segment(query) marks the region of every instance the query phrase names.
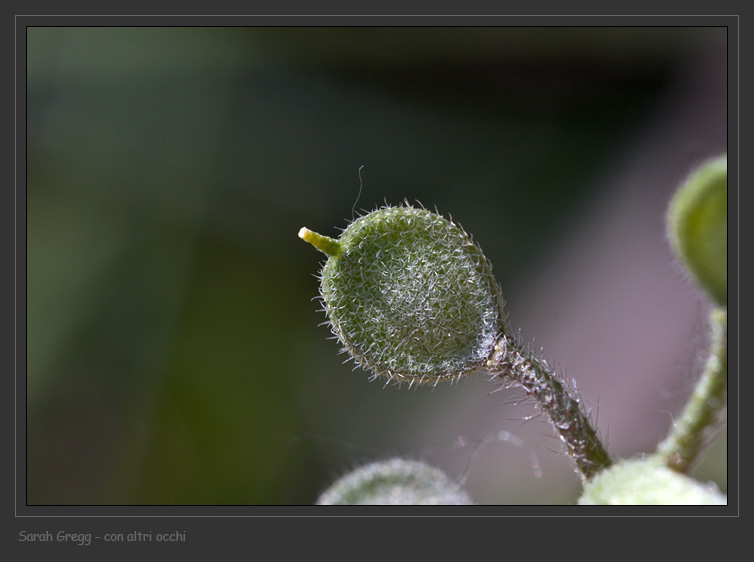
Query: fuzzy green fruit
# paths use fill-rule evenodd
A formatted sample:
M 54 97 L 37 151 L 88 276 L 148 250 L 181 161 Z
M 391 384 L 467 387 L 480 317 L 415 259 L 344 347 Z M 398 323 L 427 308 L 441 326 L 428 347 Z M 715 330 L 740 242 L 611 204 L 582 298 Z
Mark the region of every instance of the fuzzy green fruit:
M 601 472 L 585 485 L 583 494 L 579 500 L 579 505 L 727 505 L 727 497 L 712 485 L 705 485 L 665 466 L 659 458 L 649 457 L 645 459 L 623 461 Z
M 298 235 L 329 256 L 321 272 L 321 297 L 333 332 L 358 365 L 390 381 L 414 384 L 457 378 L 481 368 L 486 364 L 505 328 L 502 293 L 492 273 L 492 266 L 470 236 L 457 225 L 433 212 L 408 206 L 382 208 L 353 221 L 337 240 L 319 235 L 304 228 Z
M 369 464 L 359 468 L 341 478 L 319 497 L 317 505 L 470 505 L 474 503 L 465 491 L 457 484 L 450 480 L 444 472 L 421 462 L 401 459 L 398 458 Z
M 673 197 L 667 214 L 668 233 L 673 249 L 702 289 L 720 306 L 727 306 L 727 156 L 723 156 L 707 162 L 695 170 Z

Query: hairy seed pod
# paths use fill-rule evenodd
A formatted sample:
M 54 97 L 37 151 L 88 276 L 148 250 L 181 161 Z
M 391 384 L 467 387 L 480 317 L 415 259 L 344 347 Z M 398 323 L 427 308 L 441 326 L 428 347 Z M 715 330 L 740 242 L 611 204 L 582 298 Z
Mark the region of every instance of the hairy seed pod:
M 482 368 L 493 353 L 496 343 L 505 330 L 502 293 L 492 273 L 492 266 L 470 236 L 457 225 L 433 212 L 409 206 L 381 208 L 352 222 L 336 241 L 303 228 L 299 233 L 300 237 L 329 256 L 321 272 L 321 297 L 333 332 L 357 364 L 375 374 L 396 382 L 422 383 L 457 378 Z
M 578 501 L 579 505 L 727 505 L 727 496 L 721 493 L 714 484 L 706 485 L 684 474 L 668 468 L 660 458 L 652 456 L 640 459 L 624 460 L 602 471 L 585 484 L 582 496 Z
M 723 155 L 707 162 L 697 168 L 675 194 L 668 209 L 667 220 L 668 233 L 671 244 L 676 254 L 702 289 L 720 306 L 727 306 L 727 155 Z
M 447 476 L 443 471 L 419 461 L 397 458 L 365 465 L 342 477 L 319 497 L 316 505 L 473 505 L 473 501 L 465 490 Z

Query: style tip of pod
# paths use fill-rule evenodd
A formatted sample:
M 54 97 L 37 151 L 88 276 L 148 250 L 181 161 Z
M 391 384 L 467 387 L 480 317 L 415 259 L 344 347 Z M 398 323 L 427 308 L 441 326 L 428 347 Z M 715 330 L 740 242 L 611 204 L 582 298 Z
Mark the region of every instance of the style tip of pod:
M 321 235 L 305 227 L 303 227 L 299 230 L 298 235 L 301 239 L 315 247 L 318 250 L 330 257 L 334 257 L 340 254 L 341 250 L 341 245 L 336 239 Z

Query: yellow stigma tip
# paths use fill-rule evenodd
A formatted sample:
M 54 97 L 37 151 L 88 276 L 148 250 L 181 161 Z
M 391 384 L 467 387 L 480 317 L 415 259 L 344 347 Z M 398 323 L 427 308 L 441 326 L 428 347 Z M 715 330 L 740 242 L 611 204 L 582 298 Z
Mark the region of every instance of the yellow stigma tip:
M 341 245 L 336 239 L 321 235 L 304 227 L 299 230 L 298 237 L 314 246 L 315 248 L 329 256 L 333 257 L 338 255 L 341 250 Z

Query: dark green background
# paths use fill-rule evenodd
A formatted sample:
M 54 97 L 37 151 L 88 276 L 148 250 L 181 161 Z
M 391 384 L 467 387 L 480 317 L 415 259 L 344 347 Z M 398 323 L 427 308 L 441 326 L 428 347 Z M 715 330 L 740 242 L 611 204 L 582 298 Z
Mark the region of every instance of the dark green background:
M 469 429 L 455 427 L 457 395 L 473 392 L 478 402 L 509 408 L 508 399 L 481 383 L 413 390 L 385 388 L 344 364 L 318 310 L 316 272 L 322 256 L 296 238 L 301 225 L 334 237 L 346 223 L 359 191 L 358 169 L 362 164 L 363 189 L 356 209 L 415 199 L 457 219 L 484 247 L 513 310 L 514 297 L 543 252 L 576 222 L 601 185 L 599 181 L 667 109 L 668 93 L 684 87 L 679 77 L 697 60 L 725 45 L 724 28 L 38 28 L 27 29 L 28 472 L 28 504 L 311 504 L 336 475 L 361 462 L 402 453 L 438 463 L 456 476 L 473 451 L 459 437 Z M 530 475 L 523 485 L 502 473 L 490 501 L 574 503 L 579 488 L 575 478 L 545 496 Z M 453 410 L 437 444 L 418 441 L 412 429 Z M 553 442 L 536 444 L 540 457 L 557 456 Z M 437 450 L 450 454 L 451 462 L 431 457 Z M 549 433 L 542 422 L 534 436 Z M 478 485 L 475 499 L 487 503 Z

